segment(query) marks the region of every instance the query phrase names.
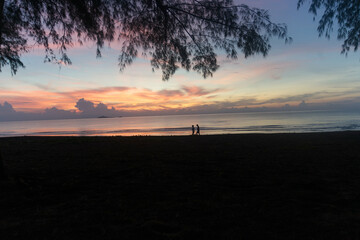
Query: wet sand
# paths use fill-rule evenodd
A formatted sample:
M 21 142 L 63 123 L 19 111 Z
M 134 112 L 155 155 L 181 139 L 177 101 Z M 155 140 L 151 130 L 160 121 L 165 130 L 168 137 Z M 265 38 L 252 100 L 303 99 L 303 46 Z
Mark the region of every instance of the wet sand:
M 0 147 L 5 164 L 8 180 L 0 182 L 0 236 L 5 239 L 237 239 L 360 239 L 360 132 L 337 132 L 333 133 L 290 134 L 269 134 L 160 137 L 21 137 L 0 139 Z

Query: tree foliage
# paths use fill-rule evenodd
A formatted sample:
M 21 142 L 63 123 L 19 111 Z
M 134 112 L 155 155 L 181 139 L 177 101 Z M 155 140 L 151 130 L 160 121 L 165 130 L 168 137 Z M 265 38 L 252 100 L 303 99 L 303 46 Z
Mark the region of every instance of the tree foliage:
M 337 38 L 344 41 L 342 45 L 342 53 L 346 54 L 352 49 L 357 50 L 359 46 L 360 36 L 360 0 L 310 0 L 309 12 L 310 12 L 316 16 L 318 12 L 322 12 L 322 15 L 319 21 L 318 28 L 319 36 L 325 35 L 325 37 L 329 38 L 334 28 L 334 22 L 338 22 Z M 308 0 L 298 0 L 298 8 L 299 8 Z
M 97 47 L 96 54 L 100 58 L 102 48 L 106 42 L 120 41 L 119 67 L 122 71 L 140 54 L 149 57 L 152 69 L 161 69 L 163 76 L 163 80 L 168 80 L 179 67 L 198 72 L 205 78 L 212 75 L 219 68 L 216 51 L 224 51 L 229 58 L 236 59 L 240 50 L 246 57 L 256 54 L 267 55 L 270 49 L 270 38 L 275 36 L 289 41 L 286 25 L 271 23 L 268 11 L 261 9 L 251 8 L 246 5 L 234 5 L 233 0 L 81 0 L 0 0 L 0 72 L 3 66 L 9 65 L 14 75 L 19 67 L 24 67 L 20 57 L 25 52 L 29 51 L 34 44 L 43 46 L 45 50 L 45 62 L 60 62 L 71 64 L 71 60 L 66 53 L 68 48 L 77 43 L 82 44 L 87 41 L 95 42 Z

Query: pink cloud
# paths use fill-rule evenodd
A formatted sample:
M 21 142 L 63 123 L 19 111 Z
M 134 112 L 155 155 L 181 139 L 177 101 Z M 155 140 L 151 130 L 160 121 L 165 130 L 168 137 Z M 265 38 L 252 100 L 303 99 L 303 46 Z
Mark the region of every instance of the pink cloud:
M 162 91 L 158 91 L 157 94 L 157 95 L 165 97 L 180 97 L 184 96 L 184 93 L 182 91 L 178 90 L 160 90 Z
M 184 86 L 183 85 L 182 90 L 186 92 L 188 96 L 201 96 L 208 95 L 210 94 L 218 91 L 218 89 L 212 90 L 206 90 L 205 88 L 194 86 Z
M 116 92 L 121 92 L 128 91 L 135 88 L 125 87 L 102 87 L 104 88 L 90 89 L 82 90 L 78 90 L 66 92 L 59 92 L 62 94 L 71 95 L 69 96 L 89 95 L 93 94 L 95 95 L 100 94 L 104 94 Z
M 251 82 L 255 81 L 272 79 L 273 80 L 279 80 L 283 77 L 281 76 L 288 71 L 298 68 L 303 63 L 300 61 L 291 61 L 279 59 L 275 62 L 269 62 L 267 61 L 261 64 L 256 64 L 247 66 L 236 70 L 236 72 L 229 73 L 221 77 L 216 80 L 212 81 L 212 83 L 220 85 L 229 85 L 233 84 L 237 82 Z

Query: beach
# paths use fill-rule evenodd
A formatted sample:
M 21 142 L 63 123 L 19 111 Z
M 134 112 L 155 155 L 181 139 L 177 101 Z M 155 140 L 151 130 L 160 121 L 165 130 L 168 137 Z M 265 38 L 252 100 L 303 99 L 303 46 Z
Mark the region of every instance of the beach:
M 314 133 L 213 135 L 199 136 L 170 136 L 154 137 L 150 136 L 118 137 L 22 137 L 0 138 L 0 150 L 4 160 L 7 180 L 0 182 L 0 234 L 3 239 L 186 239 L 194 238 L 203 239 L 360 239 L 360 131 Z

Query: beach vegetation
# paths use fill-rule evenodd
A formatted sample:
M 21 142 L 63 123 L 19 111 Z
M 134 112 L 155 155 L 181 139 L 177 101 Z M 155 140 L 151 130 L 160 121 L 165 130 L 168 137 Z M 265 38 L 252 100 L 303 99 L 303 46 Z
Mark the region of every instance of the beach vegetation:
M 337 29 L 337 37 L 339 40 L 343 40 L 342 47 L 342 53 L 345 54 L 352 50 L 357 51 L 359 46 L 360 36 L 360 2 L 357 0 L 311 0 L 309 6 L 309 12 L 314 15 L 314 20 L 319 13 L 321 16 L 319 21 L 317 30 L 320 36 L 324 36 L 330 38 L 331 34 L 336 27 Z M 309 0 L 298 0 L 298 8 L 305 4 Z
M 270 41 L 271 37 L 277 37 L 289 41 L 286 24 L 278 24 L 271 21 L 267 10 L 250 7 L 244 4 L 237 5 L 231 0 L 102 0 L 0 0 L 0 72 L 5 65 L 10 67 L 12 74 L 16 74 L 19 68 L 25 67 L 21 59 L 21 55 L 39 45 L 45 52 L 45 62 L 54 62 L 60 64 L 71 64 L 71 60 L 67 53 L 69 48 L 91 42 L 96 43 L 96 56 L 101 57 L 102 49 L 106 43 L 117 42 L 116 46 L 120 52 L 118 59 L 119 70 L 123 71 L 138 55 L 147 56 L 154 71 L 158 69 L 162 70 L 162 80 L 168 80 L 180 68 L 200 73 L 204 78 L 211 76 L 219 67 L 218 57 L 216 52 L 220 51 L 231 59 L 236 59 L 239 51 L 246 57 L 257 54 L 266 56 L 271 48 Z

